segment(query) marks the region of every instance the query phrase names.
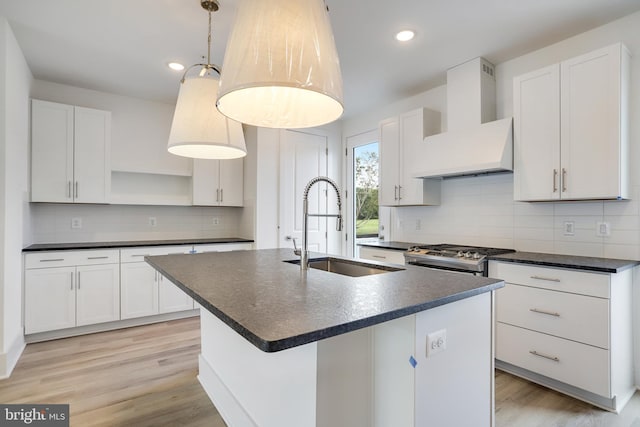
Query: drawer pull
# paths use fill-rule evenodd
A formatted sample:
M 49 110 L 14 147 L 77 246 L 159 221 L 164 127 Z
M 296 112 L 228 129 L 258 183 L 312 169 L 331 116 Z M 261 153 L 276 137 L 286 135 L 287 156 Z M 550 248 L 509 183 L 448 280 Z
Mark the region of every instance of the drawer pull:
M 540 353 L 534 350 L 530 350 L 529 353 L 533 355 L 557 362 L 559 362 L 560 361 L 558 357 L 551 356 Z
M 556 317 L 560 317 L 560 314 L 556 312 L 551 312 L 534 308 L 530 308 L 529 311 L 541 314 L 543 314 Z
M 130 256 L 134 257 L 142 257 L 149 256 L 149 254 L 135 254 Z
M 94 260 L 103 259 L 107 259 L 110 257 L 106 256 L 98 256 L 94 257 L 87 257 L 88 260 Z
M 60 262 L 65 260 L 63 259 L 44 259 L 40 260 L 40 262 Z
M 386 256 L 374 255 L 372 255 L 373 258 L 386 259 Z
M 551 278 L 539 276 L 530 276 L 531 279 L 541 280 L 555 282 L 560 282 L 560 279 L 555 278 Z

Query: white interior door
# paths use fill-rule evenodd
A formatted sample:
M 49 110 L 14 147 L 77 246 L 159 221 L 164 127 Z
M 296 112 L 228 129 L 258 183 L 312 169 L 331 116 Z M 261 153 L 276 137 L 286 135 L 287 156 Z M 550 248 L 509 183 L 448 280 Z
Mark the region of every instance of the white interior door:
M 302 203 L 305 186 L 313 178 L 319 176 L 327 176 L 327 157 L 328 137 L 300 131 L 285 130 L 281 131 L 280 166 L 280 220 L 280 247 L 293 247 L 292 243 L 286 240 L 287 235 L 296 239 L 299 245 L 302 240 L 303 218 Z M 308 228 L 308 250 L 318 252 L 327 252 L 327 219 L 310 217 Z M 309 213 L 327 213 L 327 185 L 322 182 L 313 186 L 309 194 Z M 328 220 L 335 222 L 334 217 Z

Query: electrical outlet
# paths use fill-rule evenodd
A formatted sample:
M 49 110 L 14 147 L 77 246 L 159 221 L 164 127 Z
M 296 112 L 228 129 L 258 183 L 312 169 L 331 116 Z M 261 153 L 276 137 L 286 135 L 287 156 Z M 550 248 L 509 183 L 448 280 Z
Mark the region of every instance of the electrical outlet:
M 597 222 L 596 225 L 596 236 L 603 237 L 607 237 L 611 235 L 610 224 L 609 222 Z
M 149 217 L 148 220 L 148 225 L 152 227 L 156 227 L 157 225 L 157 221 L 156 217 Z
M 78 217 L 73 217 L 71 220 L 71 228 L 74 229 L 78 229 L 82 228 L 82 218 Z
M 427 339 L 426 358 L 430 357 L 445 350 L 447 345 L 446 340 L 446 329 L 442 329 L 431 333 L 427 335 Z
M 574 236 L 575 234 L 575 225 L 574 221 L 565 221 L 564 224 L 564 235 L 567 236 Z
M 216 226 L 220 224 L 220 221 L 218 217 L 212 217 L 212 225 Z

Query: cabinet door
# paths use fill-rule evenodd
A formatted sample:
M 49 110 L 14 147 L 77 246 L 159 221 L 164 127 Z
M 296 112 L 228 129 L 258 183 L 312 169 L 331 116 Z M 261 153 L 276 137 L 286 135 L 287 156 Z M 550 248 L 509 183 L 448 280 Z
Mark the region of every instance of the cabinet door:
M 87 325 L 118 320 L 120 319 L 120 297 L 119 264 L 107 264 L 101 265 L 80 266 L 76 267 L 77 271 L 76 302 L 77 326 Z
M 31 126 L 32 130 L 31 163 L 31 202 L 73 202 L 73 196 L 72 192 L 73 176 L 74 111 L 72 106 L 44 101 L 33 100 L 31 105 L 32 111 Z
M 193 309 L 193 299 L 170 281 L 159 274 L 159 312 L 164 313 L 180 311 Z
M 75 267 L 59 267 L 55 268 L 32 269 L 25 271 L 25 333 L 29 334 L 72 327 L 76 326 L 75 309 L 76 304 L 75 283 Z
M 559 199 L 561 191 L 560 144 L 560 65 L 556 64 L 546 68 L 514 78 L 514 200 L 530 201 Z
M 226 160 L 221 160 L 219 169 L 220 169 L 219 181 L 220 193 L 220 206 L 227 206 L 242 207 L 244 202 L 243 187 L 243 169 L 244 161 L 243 157 L 238 159 Z
M 157 272 L 145 262 L 136 262 L 132 263 L 121 264 L 121 318 L 126 319 L 146 316 L 158 314 L 158 293 Z
M 621 135 L 621 44 L 601 49 L 561 63 L 561 112 L 562 122 L 561 145 L 562 167 L 566 172 L 562 197 L 570 199 L 592 199 L 624 197 L 621 193 L 621 161 L 627 160 L 622 158 L 620 149 Z
M 110 150 L 111 128 L 111 113 L 104 111 L 85 108 L 75 107 L 75 114 L 74 131 L 75 135 L 74 152 L 74 180 L 73 189 L 75 202 L 86 203 L 107 203 L 111 186 Z
M 379 128 L 380 165 L 379 166 L 379 204 L 385 206 L 393 206 L 398 204 L 399 167 L 400 151 L 400 139 L 398 118 L 394 117 L 381 122 Z
M 192 204 L 200 206 L 215 206 L 219 205 L 220 194 L 219 191 L 219 180 L 220 160 L 214 160 L 194 159 L 193 164 L 192 191 Z

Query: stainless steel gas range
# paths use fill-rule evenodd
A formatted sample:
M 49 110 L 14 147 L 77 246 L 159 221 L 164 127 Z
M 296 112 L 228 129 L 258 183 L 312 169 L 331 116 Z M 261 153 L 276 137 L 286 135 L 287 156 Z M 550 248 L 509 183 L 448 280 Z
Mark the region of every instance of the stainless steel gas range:
M 436 269 L 440 269 L 472 274 L 480 276 L 487 276 L 488 272 L 488 261 L 487 257 L 507 253 L 514 252 L 514 249 L 495 248 L 477 247 L 448 244 L 440 244 L 436 245 L 413 246 L 404 252 L 405 263 L 411 265 L 416 265 Z

